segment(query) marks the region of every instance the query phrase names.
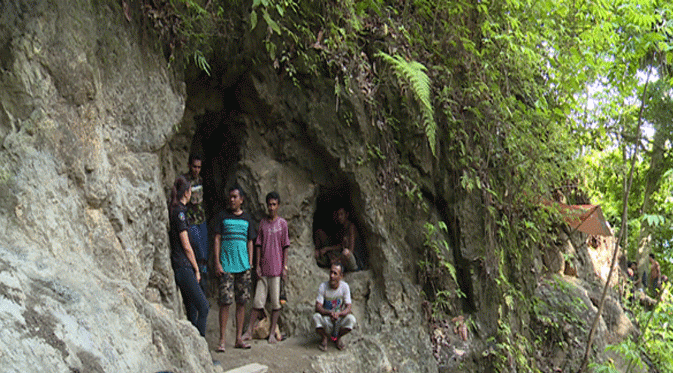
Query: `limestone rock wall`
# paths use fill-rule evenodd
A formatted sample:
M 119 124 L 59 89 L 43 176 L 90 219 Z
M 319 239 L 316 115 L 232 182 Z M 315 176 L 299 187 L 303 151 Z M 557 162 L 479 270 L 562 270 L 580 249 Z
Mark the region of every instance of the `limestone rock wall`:
M 120 2 L 4 1 L 0 3 L 0 229 L 0 350 L 0 365 L 3 371 L 81 371 L 94 372 L 171 370 L 197 372 L 213 370 L 206 344 L 190 324 L 178 317 L 180 311 L 168 255 L 166 198 L 163 187 L 158 152 L 183 116 L 185 97 L 184 86 L 167 67 L 166 59 L 154 48 L 155 41 L 147 39 L 134 19 L 126 20 Z

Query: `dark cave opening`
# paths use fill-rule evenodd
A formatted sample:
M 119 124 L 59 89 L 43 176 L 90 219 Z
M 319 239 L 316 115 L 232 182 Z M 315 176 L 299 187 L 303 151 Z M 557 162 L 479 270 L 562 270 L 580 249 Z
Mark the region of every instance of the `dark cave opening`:
M 314 233 L 314 243 L 315 241 L 315 233 L 319 230 L 323 230 L 330 239 L 330 244 L 335 245 L 340 244 L 340 238 L 342 234 L 340 226 L 337 221 L 336 213 L 342 207 L 348 214 L 348 218 L 356 228 L 360 241 L 360 251 L 356 253 L 356 257 L 359 269 L 361 270 L 369 268 L 369 254 L 367 246 L 367 235 L 361 218 L 362 214 L 360 210 L 362 205 L 358 200 L 358 195 L 351 184 L 345 180 L 341 180 L 333 185 L 320 187 L 313 216 L 312 229 Z
M 239 182 L 236 178 L 236 172 L 242 159 L 241 148 L 246 136 L 246 124 L 243 117 L 239 97 L 239 83 L 227 88 L 217 83 L 217 77 L 200 74 L 197 79 L 187 80 L 187 109 L 193 113 L 192 118 L 186 118 L 185 123 L 193 122 L 193 132 L 188 140 L 190 144 L 188 151 L 189 155 L 199 155 L 202 161 L 201 176 L 204 190 L 203 203 L 208 224 L 208 266 L 211 272 L 214 267 L 214 259 L 212 251 L 214 237 L 212 233 L 215 228 L 217 214 L 228 207 L 228 189 Z M 215 297 L 217 293 L 217 282 L 212 276 L 203 284 L 207 297 Z M 254 211 L 250 210 L 250 196 L 246 196 L 243 208 L 254 216 Z M 244 193 L 249 191 L 243 185 Z
M 194 119 L 198 126 L 194 137 L 192 149 L 199 147 L 203 162 L 202 175 L 204 186 L 206 210 L 207 216 L 211 218 L 227 206 L 227 189 L 235 183 L 235 175 L 236 167 L 241 158 L 240 149 L 245 129 L 244 124 L 231 115 L 230 111 L 222 112 L 208 112 L 201 116 Z
M 220 83 L 220 78 L 215 74 L 208 76 L 202 73 L 196 78 L 187 82 L 188 101 L 186 106 L 195 105 L 193 119 L 195 130 L 191 141 L 190 154 L 199 154 L 202 159 L 202 166 L 201 175 L 204 185 L 204 200 L 207 216 L 209 221 L 220 211 L 227 207 L 227 192 L 230 187 L 241 182 L 235 178 L 239 164 L 242 160 L 241 147 L 247 135 L 243 108 L 248 84 L 242 76 L 230 86 L 224 86 Z M 248 195 L 246 201 L 255 196 L 250 196 L 251 189 L 245 185 L 240 185 Z M 244 208 L 250 209 L 251 203 L 244 203 Z

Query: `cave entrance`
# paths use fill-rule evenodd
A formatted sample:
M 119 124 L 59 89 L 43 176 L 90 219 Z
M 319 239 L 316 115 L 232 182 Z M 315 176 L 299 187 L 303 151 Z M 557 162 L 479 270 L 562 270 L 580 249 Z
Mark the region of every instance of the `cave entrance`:
M 194 118 L 197 127 L 192 146 L 192 152 L 202 155 L 202 176 L 204 185 L 206 213 L 209 220 L 228 205 L 226 190 L 235 183 L 235 174 L 237 165 L 241 160 L 240 149 L 244 134 L 244 124 L 237 121 L 225 112 L 212 112 Z
M 355 262 L 358 270 L 368 269 L 369 265 L 369 255 L 366 242 L 368 237 L 361 219 L 362 213 L 361 209 L 362 203 L 356 203 L 357 195 L 350 183 L 344 181 L 332 186 L 320 186 L 315 208 L 312 230 L 314 234 L 314 243 L 316 248 L 339 246 L 348 242 L 348 230 L 339 220 L 339 210 L 344 209 L 347 218 L 355 228 L 356 235 L 353 240 Z M 328 257 L 318 259 L 318 266 L 327 266 Z M 336 253 L 331 256 L 332 261 L 336 257 Z
M 174 141 L 173 148 L 186 159 L 192 154 L 201 157 L 202 166 L 200 175 L 203 183 L 203 204 L 208 224 L 208 267 L 210 272 L 214 267 L 212 249 L 214 242 L 214 231 L 217 214 L 228 206 L 228 189 L 236 183 L 236 173 L 242 159 L 241 148 L 246 136 L 246 124 L 242 115 L 238 96 L 239 84 L 225 87 L 217 83 L 217 79 L 202 74 L 191 80 L 187 80 L 187 98 L 186 111 L 183 124 L 185 130 Z M 217 293 L 217 282 L 212 274 L 203 286 L 208 297 L 214 297 Z M 254 213 L 250 209 L 251 203 L 248 195 L 244 207 L 249 213 Z M 175 164 L 182 165 L 182 161 Z
M 193 112 L 192 118 L 194 131 L 190 143 L 189 154 L 195 154 L 200 156 L 202 160 L 201 176 L 203 180 L 204 196 L 204 207 L 209 221 L 228 205 L 227 189 L 237 183 L 236 174 L 238 166 L 242 159 L 241 148 L 246 135 L 246 124 L 241 114 L 240 93 L 241 87 L 246 85 L 239 82 L 231 86 L 225 87 L 217 83 L 218 79 L 201 74 L 198 78 L 188 82 L 188 97 L 187 108 Z M 246 203 L 243 208 L 249 208 L 252 204 Z M 251 197 L 247 196 L 246 201 Z

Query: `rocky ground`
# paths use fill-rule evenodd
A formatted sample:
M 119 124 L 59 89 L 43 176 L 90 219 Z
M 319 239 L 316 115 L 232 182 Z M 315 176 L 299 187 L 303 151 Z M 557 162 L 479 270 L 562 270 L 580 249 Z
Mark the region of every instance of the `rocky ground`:
M 329 346 L 327 352 L 323 352 L 318 349 L 319 337 L 305 336 L 292 336 L 281 342 L 274 344 L 270 344 L 265 340 L 256 339 L 251 341 L 252 348 L 248 350 L 237 349 L 233 348 L 235 337 L 234 307 L 230 307 L 230 316 L 228 324 L 226 352 L 217 352 L 219 333 L 218 313 L 219 309 L 215 300 L 211 299 L 211 308 L 209 312 L 206 337 L 212 358 L 226 371 L 253 363 L 261 364 L 268 367 L 268 372 L 279 373 L 306 373 L 320 371 L 314 367 L 317 361 L 316 356 L 320 354 L 341 354 L 333 345 Z M 350 340 L 355 337 L 350 336 Z

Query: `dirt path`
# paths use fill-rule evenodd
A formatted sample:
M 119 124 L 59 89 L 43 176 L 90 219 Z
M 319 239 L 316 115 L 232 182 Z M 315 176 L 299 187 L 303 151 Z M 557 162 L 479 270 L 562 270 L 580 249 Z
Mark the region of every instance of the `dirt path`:
M 248 350 L 235 349 L 233 346 L 235 338 L 234 316 L 233 312 L 235 307 L 231 305 L 227 333 L 226 352 L 222 353 L 216 351 L 219 338 L 219 324 L 218 319 L 219 307 L 211 298 L 211 306 L 208 317 L 206 337 L 213 360 L 217 360 L 225 371 L 253 363 L 258 363 L 269 367 L 268 373 L 296 373 L 300 372 L 309 373 L 314 372 L 311 365 L 316 355 L 325 353 L 318 350 L 317 345 L 318 341 L 317 337 L 313 338 L 305 337 L 292 337 L 275 344 L 270 344 L 265 340 L 255 340 L 251 341 L 252 348 Z M 337 349 L 329 350 L 327 353 L 337 353 Z

